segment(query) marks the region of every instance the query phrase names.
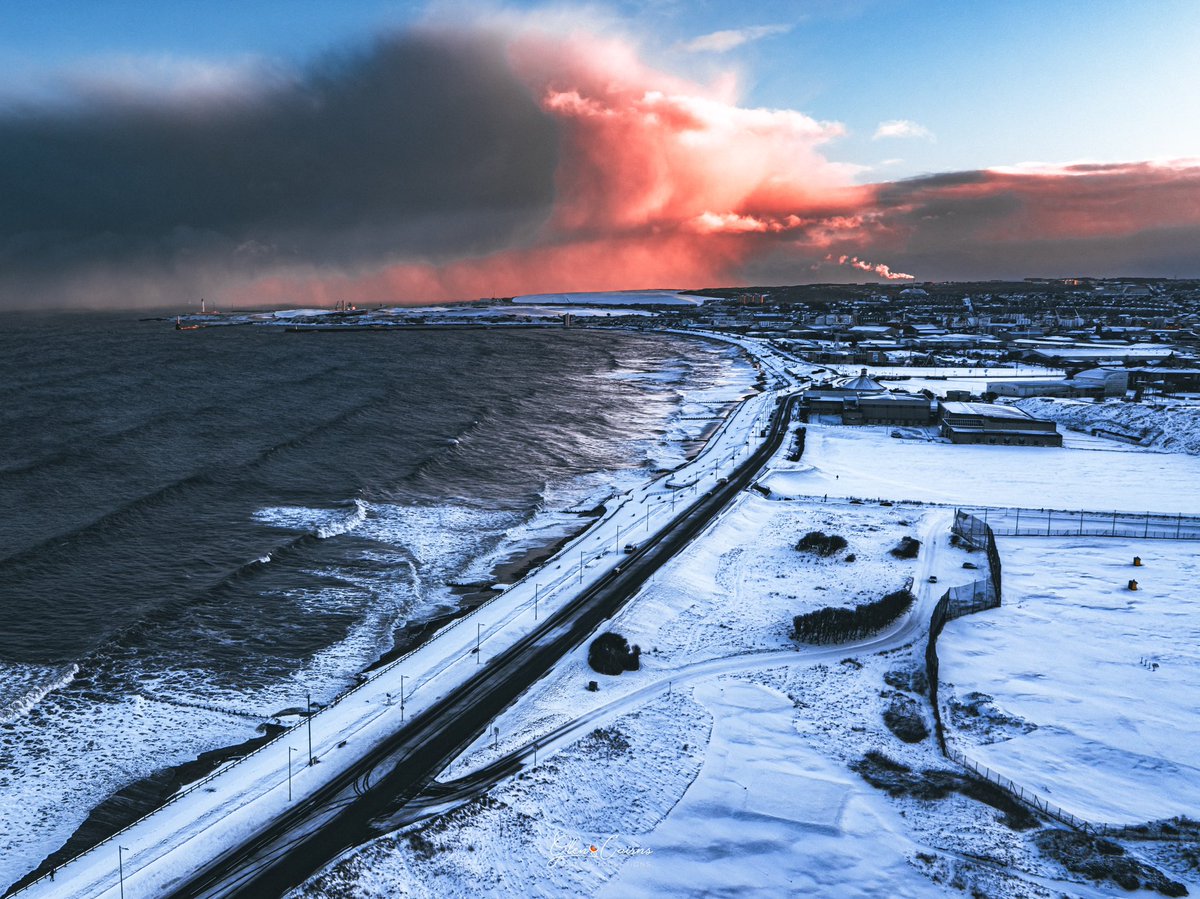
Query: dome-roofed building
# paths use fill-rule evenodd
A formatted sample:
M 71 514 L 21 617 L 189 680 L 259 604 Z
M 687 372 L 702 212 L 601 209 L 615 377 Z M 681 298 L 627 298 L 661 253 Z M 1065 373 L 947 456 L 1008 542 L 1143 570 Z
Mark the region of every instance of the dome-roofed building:
M 830 413 L 840 415 L 843 424 L 885 424 L 922 425 L 931 423 L 935 416 L 935 405 L 926 397 L 908 394 L 892 394 L 880 382 L 869 376 L 865 367 L 858 375 L 838 378 L 811 388 L 805 392 L 805 413 Z
M 858 396 L 878 394 L 887 392 L 886 388 L 877 381 L 869 376 L 866 368 L 862 368 L 859 375 L 841 379 L 835 383 L 834 389 L 838 390 L 843 396 L 853 395 Z

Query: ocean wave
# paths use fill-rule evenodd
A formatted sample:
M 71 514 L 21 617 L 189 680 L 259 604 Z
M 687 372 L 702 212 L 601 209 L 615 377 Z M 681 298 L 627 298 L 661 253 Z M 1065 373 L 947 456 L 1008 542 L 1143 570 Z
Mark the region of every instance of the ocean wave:
M 356 528 L 366 520 L 368 512 L 368 505 L 360 499 L 354 499 L 355 511 L 339 520 L 320 526 L 316 529 L 315 534 L 319 539 L 326 539 L 346 533 Z
M 42 681 L 0 709 L 0 722 L 12 721 L 27 714 L 50 693 L 68 686 L 80 671 L 78 664 L 72 664 L 53 672 Z

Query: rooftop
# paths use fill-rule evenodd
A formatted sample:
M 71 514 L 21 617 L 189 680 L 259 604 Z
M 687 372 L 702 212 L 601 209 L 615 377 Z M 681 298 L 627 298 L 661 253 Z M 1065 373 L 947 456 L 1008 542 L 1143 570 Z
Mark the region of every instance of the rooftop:
M 1032 419 L 1030 415 L 1017 407 L 984 403 L 950 401 L 941 403 L 944 412 L 953 415 L 971 415 L 995 418 Z

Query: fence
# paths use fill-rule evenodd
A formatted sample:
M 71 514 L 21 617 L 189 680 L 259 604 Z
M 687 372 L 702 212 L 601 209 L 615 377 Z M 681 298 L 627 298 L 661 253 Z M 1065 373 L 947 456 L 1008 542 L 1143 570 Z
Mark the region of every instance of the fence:
M 1078 536 L 1200 540 L 1200 516 L 1172 513 L 1036 509 L 1008 508 L 977 508 L 969 512 L 991 528 L 994 534 L 1002 536 Z
M 988 561 L 988 575 L 969 584 L 948 589 L 935 605 L 931 618 L 926 650 L 926 669 L 937 740 L 942 753 L 948 756 L 945 734 L 938 697 L 939 662 L 936 645 L 946 622 L 965 615 L 1000 606 L 1002 582 L 999 555 L 992 530 L 986 521 L 961 510 L 956 510 L 951 532 L 961 541 L 972 547 L 985 549 Z

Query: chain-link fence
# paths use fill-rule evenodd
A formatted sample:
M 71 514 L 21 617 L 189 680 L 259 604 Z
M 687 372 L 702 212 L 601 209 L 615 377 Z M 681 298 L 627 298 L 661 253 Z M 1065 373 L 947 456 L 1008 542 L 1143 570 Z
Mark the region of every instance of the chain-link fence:
M 1077 536 L 1200 540 L 1200 516 L 1176 513 L 1036 509 L 1026 508 L 981 508 L 960 511 L 977 519 L 999 536 Z

